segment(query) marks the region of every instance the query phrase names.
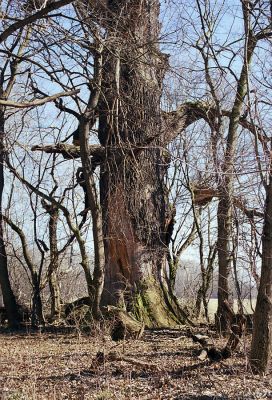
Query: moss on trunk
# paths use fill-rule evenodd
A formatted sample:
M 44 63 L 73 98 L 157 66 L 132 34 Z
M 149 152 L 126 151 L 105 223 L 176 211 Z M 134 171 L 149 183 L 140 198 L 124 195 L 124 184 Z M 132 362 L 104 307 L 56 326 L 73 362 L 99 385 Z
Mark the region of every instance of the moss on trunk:
M 133 301 L 133 310 L 136 317 L 140 320 L 144 322 L 147 327 L 175 327 L 181 323 L 175 314 L 171 311 L 166 302 L 164 296 L 163 292 L 159 284 L 153 277 L 149 277 L 144 280 L 139 290 L 135 293 Z

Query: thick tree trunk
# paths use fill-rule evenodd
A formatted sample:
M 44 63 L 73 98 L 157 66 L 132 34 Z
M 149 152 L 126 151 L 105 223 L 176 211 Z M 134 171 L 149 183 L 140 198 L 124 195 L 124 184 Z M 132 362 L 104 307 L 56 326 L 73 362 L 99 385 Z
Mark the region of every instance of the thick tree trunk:
M 0 282 L 4 304 L 7 314 L 9 328 L 18 328 L 20 325 L 20 318 L 19 311 L 15 296 L 12 289 L 9 277 L 8 271 L 6 250 L 5 245 L 4 239 L 3 224 L 4 223 L 2 213 L 2 204 L 4 185 L 4 173 L 5 151 L 5 144 L 4 121 L 4 111 L 0 109 Z
M 104 52 L 104 74 L 102 82 L 102 99 L 99 106 L 99 138 L 102 146 L 118 146 L 121 150 L 114 156 L 108 156 L 101 168 L 101 184 L 100 189 L 103 214 L 106 259 L 105 284 L 103 295 L 103 304 L 125 305 L 128 310 L 132 310 L 150 326 L 163 326 L 176 324 L 178 320 L 175 307 L 166 287 L 164 275 L 167 250 L 166 239 L 168 206 L 164 180 L 167 162 L 161 149 L 159 140 L 153 140 L 154 145 L 141 150 L 137 149 L 162 132 L 162 120 L 160 110 L 161 84 L 167 64 L 165 56 L 161 54 L 157 43 L 159 32 L 159 4 L 158 0 L 134 1 L 120 1 L 112 3 L 108 20 L 108 31 L 111 38 L 111 44 Z M 118 20 L 118 29 L 115 28 Z
M 264 223 L 262 241 L 262 262 L 261 277 L 254 316 L 253 333 L 250 358 L 253 369 L 260 373 L 264 373 L 267 371 L 269 362 L 271 360 L 272 350 L 272 170 L 270 174 L 269 184 L 266 190 L 266 202 Z

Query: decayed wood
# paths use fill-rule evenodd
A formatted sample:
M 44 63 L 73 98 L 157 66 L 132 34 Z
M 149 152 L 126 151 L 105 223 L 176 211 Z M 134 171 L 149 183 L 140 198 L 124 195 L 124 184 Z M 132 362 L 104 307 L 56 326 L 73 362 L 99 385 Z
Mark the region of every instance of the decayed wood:
M 148 362 L 137 360 L 134 358 L 130 357 L 126 357 L 126 356 L 113 351 L 112 351 L 107 354 L 103 352 L 98 352 L 92 363 L 93 367 L 98 367 L 98 366 L 107 362 L 119 361 L 124 362 L 141 367 L 141 368 L 151 370 L 159 370 L 158 365 L 154 364 Z
M 214 197 L 220 198 L 220 194 L 219 190 L 209 187 L 194 186 L 193 188 L 192 186 L 193 200 L 195 205 L 198 206 L 204 206 L 212 201 Z M 233 200 L 233 205 L 237 208 L 241 210 L 249 219 L 253 219 L 255 217 L 259 218 L 263 218 L 264 216 L 263 212 L 259 211 L 258 209 L 252 208 L 248 208 L 243 200 L 239 197 L 234 197 Z
M 62 154 L 62 156 L 66 159 L 80 158 L 80 147 L 72 144 L 63 143 L 59 143 L 55 145 L 36 145 L 31 148 L 32 151 L 40 151 L 51 154 Z M 97 145 L 89 145 L 89 152 L 90 156 L 95 156 L 103 158 L 105 157 L 105 149 L 103 146 Z
M 145 324 L 137 320 L 131 315 L 125 311 L 113 306 L 108 306 L 106 312 L 110 318 L 113 322 L 111 332 L 111 336 L 112 340 L 117 341 L 130 338 L 138 339 L 142 336 L 145 328 Z
M 199 335 L 195 335 L 190 332 L 188 336 L 190 336 L 194 342 L 198 343 L 203 347 L 198 357 L 200 360 L 204 360 L 208 357 L 210 361 L 216 362 L 231 357 L 234 351 L 237 347 L 240 341 L 240 339 L 245 330 L 246 324 L 246 318 L 242 314 L 236 324 L 232 324 L 230 335 L 226 344 L 223 350 L 213 346 L 211 340 L 209 336 Z
M 127 145 L 123 144 L 119 146 L 107 146 L 107 148 L 101 145 L 89 145 L 89 155 L 99 160 L 103 161 L 107 157 L 114 156 L 115 162 L 118 158 L 118 156 L 123 158 L 124 154 L 130 155 L 133 157 L 137 156 L 140 153 L 148 149 L 159 149 L 163 151 L 167 154 L 168 150 L 160 146 L 156 145 L 152 146 L 152 142 L 157 138 L 157 134 L 140 143 L 132 144 Z M 66 159 L 72 159 L 80 157 L 80 146 L 63 142 L 59 142 L 61 143 L 46 145 L 36 145 L 32 146 L 31 151 L 41 151 L 50 154 L 61 154 Z
M 198 187 L 196 186 L 192 188 L 193 198 L 194 204 L 197 206 L 203 206 L 211 202 L 214 197 L 218 197 L 219 195 L 219 191 L 215 189 L 207 187 Z

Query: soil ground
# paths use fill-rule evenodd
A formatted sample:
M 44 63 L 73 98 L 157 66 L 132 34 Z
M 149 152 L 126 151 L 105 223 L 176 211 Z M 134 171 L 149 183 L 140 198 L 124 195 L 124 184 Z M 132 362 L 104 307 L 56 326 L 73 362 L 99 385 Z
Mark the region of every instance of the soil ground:
M 248 367 L 247 356 L 250 337 L 243 338 L 239 347 L 233 357 L 222 362 L 200 361 L 197 357 L 201 348 L 186 335 L 187 327 L 179 330 L 160 330 L 146 331 L 140 340 L 126 340 L 115 344 L 103 330 L 90 335 L 77 333 L 58 332 L 9 334 L 5 333 L 0 334 L 0 380 L 1 400 L 47 400 L 76 399 L 80 400 L 99 399 L 144 399 L 176 399 L 200 400 L 225 399 L 272 399 L 272 370 L 264 377 L 254 376 Z M 208 331 L 216 346 L 223 347 L 226 340 L 218 338 L 214 332 Z M 206 328 L 202 327 L 193 331 L 205 333 Z

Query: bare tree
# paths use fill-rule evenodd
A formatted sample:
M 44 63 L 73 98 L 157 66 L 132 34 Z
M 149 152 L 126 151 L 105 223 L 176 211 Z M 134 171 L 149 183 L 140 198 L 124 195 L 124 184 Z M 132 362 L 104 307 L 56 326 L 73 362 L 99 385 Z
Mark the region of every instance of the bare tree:
M 4 183 L 4 167 L 6 156 L 6 140 L 5 129 L 8 112 L 7 107 L 31 107 L 37 105 L 44 104 L 44 102 L 54 100 L 58 95 L 48 99 L 42 99 L 37 102 L 30 101 L 23 103 L 10 100 L 16 85 L 17 77 L 27 72 L 20 70 L 24 56 L 30 40 L 32 32 L 32 23 L 45 16 L 50 12 L 63 6 L 70 3 L 71 1 L 66 0 L 53 2 L 39 11 L 25 18 L 19 19 L 15 22 L 14 21 L 17 17 L 18 8 L 12 8 L 16 15 L 10 15 L 9 1 L 1 3 L 2 23 L 2 30 L 0 36 L 0 43 L 4 45 L 1 49 L 1 53 L 3 57 L 3 67 L 1 71 L 0 84 L 0 249 L 0 280 L 4 303 L 7 311 L 9 327 L 17 327 L 20 323 L 20 317 L 16 300 L 11 287 L 7 267 L 7 259 L 4 240 L 3 227 L 3 212 L 2 207 Z
M 223 331 L 228 331 L 232 317 L 231 307 L 232 303 L 231 292 L 229 285 L 230 276 L 232 269 L 232 263 L 234 255 L 231 243 L 232 234 L 234 226 L 234 208 L 240 208 L 250 219 L 250 213 L 260 216 L 258 211 L 247 209 L 245 201 L 235 194 L 236 186 L 236 162 L 240 149 L 239 139 L 241 127 L 246 128 L 253 136 L 255 131 L 254 122 L 247 118 L 250 106 L 247 101 L 247 97 L 250 90 L 249 81 L 252 74 L 251 70 L 253 57 L 260 42 L 271 35 L 268 15 L 269 11 L 268 3 L 254 3 L 246 1 L 240 1 L 241 13 L 244 23 L 244 32 L 243 37 L 238 38 L 231 43 L 225 43 L 216 42 L 215 36 L 219 18 L 224 18 L 225 7 L 218 9 L 216 5 L 210 2 L 196 1 L 196 13 L 199 19 L 199 27 L 196 21 L 192 21 L 194 32 L 196 32 L 196 41 L 188 46 L 194 47 L 200 54 L 201 78 L 205 83 L 208 94 L 199 92 L 208 100 L 201 100 L 197 106 L 204 112 L 202 117 L 210 127 L 214 169 L 211 180 L 215 185 L 198 187 L 194 190 L 195 196 L 199 200 L 209 202 L 214 198 L 219 198 L 218 211 L 218 230 L 217 249 L 219 269 L 218 290 L 218 305 L 217 316 L 218 328 Z M 240 59 L 242 53 L 242 61 L 239 61 L 239 71 L 237 76 L 237 66 L 232 65 L 233 59 Z M 240 51 L 233 47 L 233 43 L 241 43 Z M 229 73 L 234 80 L 227 82 L 227 77 Z M 230 62 L 225 66 L 223 55 Z
M 272 240 L 271 236 L 272 226 L 272 176 L 271 163 L 269 169 L 269 177 L 268 183 L 265 188 L 266 190 L 266 195 L 265 214 L 262 238 L 262 264 L 260 284 L 258 292 L 256 308 L 254 315 L 254 325 L 250 356 L 251 360 L 251 364 L 256 371 L 260 373 L 265 373 L 267 370 L 271 356 L 272 348 L 272 331 L 271 327 L 272 321 L 272 268 L 271 264 L 272 252 Z
M 10 165 L 12 172 L 31 190 L 64 215 L 67 225 L 78 242 L 84 270 L 88 276 L 88 288 L 93 300 L 94 315 L 100 316 L 100 305 L 125 306 L 128 311 L 133 311 L 151 326 L 175 325 L 178 321 L 190 321 L 180 307 L 173 290 L 177 263 L 181 247 L 169 257 L 169 249 L 175 216 L 175 208 L 170 202 L 166 176 L 170 161 L 168 145 L 193 124 L 201 132 L 200 120 L 204 121 L 210 132 L 210 139 L 201 145 L 210 147 L 204 166 L 211 162 L 209 185 L 189 185 L 193 215 L 190 239 L 183 244 L 189 245 L 197 233 L 203 284 L 199 292 L 207 312 L 206 296 L 217 251 L 219 264 L 218 319 L 223 330 L 228 329 L 232 315 L 229 279 L 234 258 L 237 253 L 232 246 L 234 215 L 235 207 L 248 216 L 257 215 L 255 208 L 249 208 L 243 198 L 234 192 L 238 181 L 236 174 L 236 157 L 240 150 L 239 141 L 241 129 L 259 140 L 260 132 L 248 117 L 247 96 L 249 92 L 250 67 L 259 42 L 271 34 L 266 24 L 267 6 L 242 0 L 240 12 L 244 20 L 243 37 L 228 43 L 214 44 L 216 17 L 211 2 L 196 1 L 193 16 L 197 15 L 199 28 L 193 50 L 201 60 L 201 79 L 199 93 L 194 99 L 185 96 L 175 109 L 168 112 L 162 109 L 163 80 L 169 68 L 169 57 L 160 50 L 159 0 L 122 1 L 116 2 L 97 2 L 77 1 L 67 14 L 63 13 L 57 20 L 51 17 L 46 36 L 36 29 L 34 35 L 40 45 L 39 52 L 32 57 L 29 81 L 34 99 L 14 102 L 9 99 L 1 99 L 1 106 L 23 108 L 44 104 L 48 101 L 53 101 L 60 115 L 70 116 L 76 124 L 76 130 L 63 139 L 64 132 L 51 143 L 43 137 L 31 150 L 62 155 L 66 163 L 80 159 L 81 164 L 76 174 L 76 180 L 85 192 L 85 213 L 91 212 L 95 260 L 94 276 L 89 275 L 89 255 L 78 224 L 74 224 L 74 217 L 62 203 L 28 181 Z M 217 245 L 210 243 L 207 264 L 204 253 L 205 246 L 199 211 L 214 199 L 219 199 L 217 225 Z M 62 88 L 58 95 L 49 95 L 44 88 L 49 79 L 52 87 Z M 224 67 L 224 51 L 230 52 L 229 61 Z M 167 258 L 170 265 L 170 278 L 167 274 Z M 16 55 L 15 60 L 24 61 L 24 56 Z M 99 189 L 95 179 L 99 170 Z M 63 100 L 64 93 L 73 97 Z M 72 135 L 73 144 L 66 143 Z

